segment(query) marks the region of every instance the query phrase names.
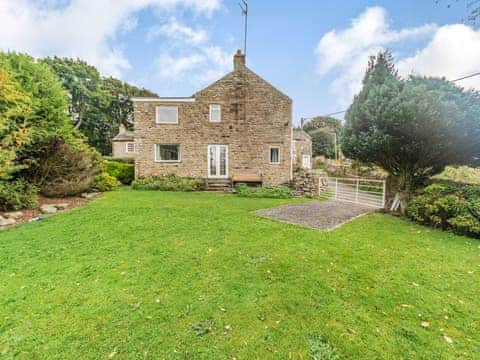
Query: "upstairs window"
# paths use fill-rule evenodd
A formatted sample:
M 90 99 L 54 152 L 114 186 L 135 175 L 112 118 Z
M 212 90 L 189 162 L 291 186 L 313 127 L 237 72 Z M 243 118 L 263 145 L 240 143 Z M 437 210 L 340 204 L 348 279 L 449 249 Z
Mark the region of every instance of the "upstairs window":
M 221 122 L 221 106 L 217 104 L 211 104 L 209 114 L 210 112 L 210 122 Z
M 155 147 L 155 161 L 158 162 L 179 162 L 181 161 L 181 157 L 180 146 L 179 144 L 156 144 Z
M 270 147 L 270 149 L 269 160 L 270 164 L 279 164 L 280 162 L 280 148 L 278 147 Z
M 176 106 L 157 106 L 156 109 L 156 123 L 159 124 L 177 124 L 178 122 L 178 107 Z

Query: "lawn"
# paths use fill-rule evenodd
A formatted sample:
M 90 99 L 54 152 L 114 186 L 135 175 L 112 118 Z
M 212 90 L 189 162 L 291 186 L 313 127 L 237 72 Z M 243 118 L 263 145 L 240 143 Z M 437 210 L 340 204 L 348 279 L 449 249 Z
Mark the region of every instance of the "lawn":
M 421 227 L 397 218 L 376 214 L 364 216 L 330 233 L 324 233 L 253 216 L 251 210 L 287 203 L 295 200 L 253 199 L 207 193 L 177 193 L 119 190 L 110 193 L 84 207 L 0 232 L 0 353 L 6 357 L 86 359 L 106 358 L 251 359 L 277 358 L 308 359 L 316 338 L 320 337 L 335 347 L 342 358 L 363 359 L 385 358 L 400 359 L 424 358 L 429 359 L 480 358 L 480 242 Z

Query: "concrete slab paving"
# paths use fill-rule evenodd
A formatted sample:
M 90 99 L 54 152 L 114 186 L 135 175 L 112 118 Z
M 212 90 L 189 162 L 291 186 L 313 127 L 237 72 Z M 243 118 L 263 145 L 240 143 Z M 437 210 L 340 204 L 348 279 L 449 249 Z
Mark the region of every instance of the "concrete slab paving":
M 312 201 L 307 203 L 283 205 L 278 207 L 258 210 L 253 214 L 306 227 L 327 231 L 332 230 L 357 217 L 375 211 L 374 208 L 362 205 L 331 200 L 325 201 Z

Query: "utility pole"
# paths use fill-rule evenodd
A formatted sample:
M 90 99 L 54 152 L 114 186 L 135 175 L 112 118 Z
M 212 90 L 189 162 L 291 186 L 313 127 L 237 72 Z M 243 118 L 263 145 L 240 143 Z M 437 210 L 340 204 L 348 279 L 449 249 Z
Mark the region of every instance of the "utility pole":
M 246 0 L 242 0 L 242 3 L 239 3 L 239 5 L 242 11 L 242 15 L 245 16 L 245 20 L 244 37 L 244 55 L 248 54 L 247 53 L 247 39 L 248 19 L 248 4 Z

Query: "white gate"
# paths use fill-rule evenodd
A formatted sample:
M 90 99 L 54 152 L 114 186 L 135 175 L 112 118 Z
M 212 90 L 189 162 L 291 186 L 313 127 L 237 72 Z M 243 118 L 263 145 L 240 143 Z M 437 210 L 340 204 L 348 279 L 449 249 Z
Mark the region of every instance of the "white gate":
M 355 178 L 330 178 L 324 179 L 326 183 L 323 190 L 327 190 L 331 194 L 331 198 L 340 201 L 359 204 L 377 208 L 385 208 L 386 184 L 385 180 Z

